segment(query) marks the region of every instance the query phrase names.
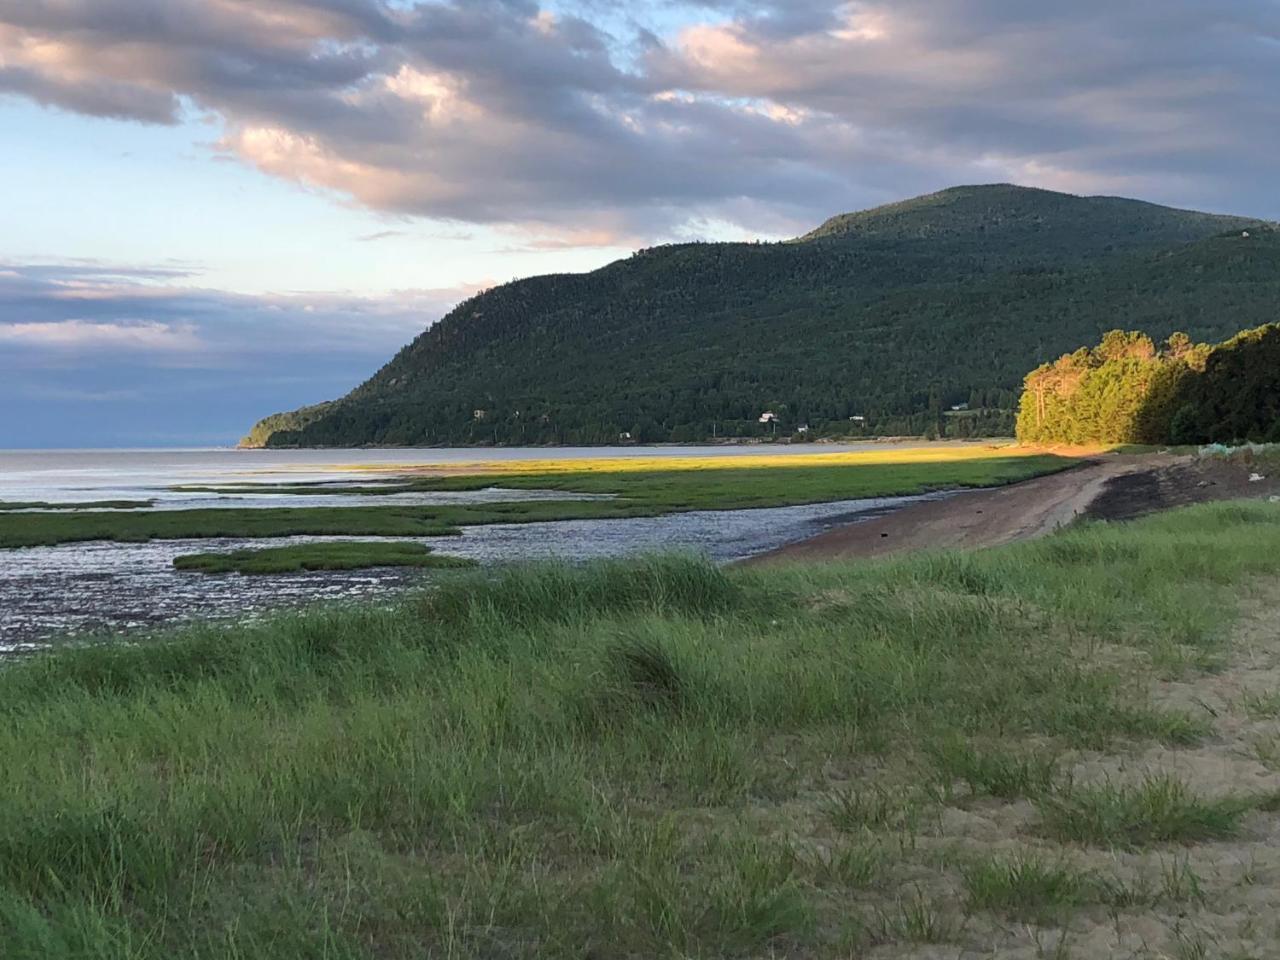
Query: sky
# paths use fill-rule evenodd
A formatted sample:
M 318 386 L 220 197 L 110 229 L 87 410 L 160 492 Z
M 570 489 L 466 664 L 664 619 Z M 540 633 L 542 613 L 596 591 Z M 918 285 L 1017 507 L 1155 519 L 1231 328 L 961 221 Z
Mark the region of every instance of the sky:
M 463 298 L 519 276 L 593 269 L 646 245 L 690 239 L 779 239 L 803 233 L 830 216 L 965 183 L 1012 182 L 1075 193 L 1123 195 L 1186 207 L 1280 220 L 1280 0 L 890 0 L 630 0 L 0 0 L 0 447 L 206 446 L 234 443 L 259 416 L 344 394 Z

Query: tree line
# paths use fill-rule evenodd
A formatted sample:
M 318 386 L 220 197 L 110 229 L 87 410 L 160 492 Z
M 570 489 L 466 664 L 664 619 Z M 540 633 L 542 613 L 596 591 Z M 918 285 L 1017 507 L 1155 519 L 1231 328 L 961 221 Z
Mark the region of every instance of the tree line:
M 1094 348 L 1082 348 L 1035 369 L 1026 378 L 1018 412 L 1017 435 L 1021 442 L 1082 444 L 1099 443 L 1194 444 L 1217 442 L 1280 442 L 1280 324 L 1268 324 L 1242 332 L 1218 345 L 1195 343 L 1184 333 L 1175 333 L 1160 345 L 1141 332 L 1110 331 Z

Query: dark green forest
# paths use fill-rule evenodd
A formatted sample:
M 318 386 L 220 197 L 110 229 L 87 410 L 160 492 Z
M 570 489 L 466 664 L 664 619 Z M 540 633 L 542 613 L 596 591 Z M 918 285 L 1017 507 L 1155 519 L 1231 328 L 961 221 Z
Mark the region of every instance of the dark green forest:
M 1027 443 L 1096 443 L 1197 444 L 1213 442 L 1280 442 L 1280 324 L 1270 324 L 1242 332 L 1216 347 L 1195 343 L 1184 333 L 1175 333 L 1159 348 L 1146 334 L 1112 330 L 1095 349 L 1083 348 L 1038 368 L 1026 377 L 1017 426 L 1018 439 Z
M 1122 325 L 1161 341 L 1178 329 L 1207 342 L 1273 319 L 1280 296 L 1280 235 L 1264 224 L 1113 198 L 1085 198 L 1010 186 L 964 187 L 832 220 L 798 241 L 761 244 L 684 244 L 648 249 L 589 274 L 546 276 L 508 283 L 464 302 L 407 346 L 372 378 L 342 399 L 265 419 L 245 440 L 252 445 L 299 446 L 523 444 L 603 444 L 761 437 L 808 438 L 890 435 L 1012 435 L 1024 374 L 1037 364 Z

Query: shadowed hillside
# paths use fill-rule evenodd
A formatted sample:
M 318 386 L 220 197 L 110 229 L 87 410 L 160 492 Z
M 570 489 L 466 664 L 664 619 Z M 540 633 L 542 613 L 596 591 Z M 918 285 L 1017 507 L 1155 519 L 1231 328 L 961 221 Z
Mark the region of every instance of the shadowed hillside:
M 1116 198 L 1084 198 L 1005 185 L 960 188 L 832 220 L 800 240 L 773 244 L 684 244 L 646 250 L 589 274 L 545 276 L 509 283 L 468 300 L 406 347 L 368 382 L 334 403 L 266 419 L 246 440 L 255 445 L 594 443 L 675 441 L 790 433 L 807 424 L 810 436 L 943 433 L 961 436 L 1012 432 L 1018 390 L 1026 369 L 1120 325 L 1162 339 L 1177 329 L 1210 341 L 1273 318 L 1280 287 L 1280 240 L 1253 221 L 1182 211 Z M 759 423 L 764 411 L 777 413 L 778 424 Z

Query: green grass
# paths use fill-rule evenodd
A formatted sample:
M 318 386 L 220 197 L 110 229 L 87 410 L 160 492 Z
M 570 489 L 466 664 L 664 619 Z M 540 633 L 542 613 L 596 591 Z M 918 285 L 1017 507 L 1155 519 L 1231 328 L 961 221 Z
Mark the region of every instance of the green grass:
M 882 943 L 938 944 L 950 943 L 960 936 L 960 925 L 955 917 L 947 915 L 917 889 L 900 899 L 891 907 L 881 909 L 878 914 L 878 941 Z
M 468 477 L 446 477 L 420 481 L 437 490 L 464 490 L 495 486 L 511 489 L 546 489 L 614 495 L 632 504 L 642 504 L 663 512 L 705 509 L 741 509 L 922 493 L 933 490 L 1001 485 L 1074 466 L 1077 461 L 1065 457 L 1011 452 L 1006 448 L 961 448 L 922 452 L 930 457 L 913 455 L 914 451 L 884 451 L 868 454 L 832 455 L 832 462 L 811 464 L 795 461 L 746 467 L 700 461 L 692 468 L 660 469 L 661 460 L 650 460 L 651 469 L 638 469 L 639 464 L 599 472 L 582 469 Z
M 956 737 L 946 737 L 935 745 L 930 752 L 945 791 L 949 792 L 956 781 L 962 782 L 973 796 L 986 795 L 1003 799 L 1040 796 L 1052 789 L 1058 774 L 1058 759 L 1054 754 L 1014 751 L 1004 748 L 981 749 Z
M 912 830 L 917 826 L 927 805 L 927 799 L 910 791 L 885 789 L 876 783 L 865 787 L 846 788 L 835 791 L 828 801 L 827 816 L 834 827 L 841 832 L 854 833 L 865 830 Z
M 445 957 L 858 956 L 875 944 L 971 940 L 963 918 L 968 899 L 1016 912 L 1073 898 L 1069 879 L 1027 869 L 965 881 L 964 864 L 941 865 L 921 842 L 950 815 L 928 788 L 941 768 L 980 795 L 1032 795 L 1043 809 L 1045 831 L 1068 842 L 1129 846 L 1232 835 L 1246 808 L 1164 787 L 1046 789 L 1049 765 L 1033 758 L 1195 740 L 1203 725 L 1150 701 L 1143 657 L 1094 656 L 1105 644 L 1146 655 L 1172 630 L 1183 643 L 1221 650 L 1241 585 L 1280 573 L 1280 511 L 1268 504 L 1220 504 L 981 553 L 908 557 L 882 562 L 726 570 L 686 557 L 461 573 L 420 594 L 370 605 L 296 612 L 246 624 L 202 623 L 139 642 L 71 647 L 5 665 L 0 684 L 0 956 L 19 958 L 390 958 Z
M 474 562 L 466 559 L 436 555 L 426 545 L 396 541 L 354 542 L 353 541 L 311 543 L 285 547 L 178 556 L 173 562 L 175 569 L 210 574 L 233 573 L 255 575 L 316 571 L 333 571 L 395 566 L 425 568 L 462 568 L 475 566 Z
M 879 847 L 850 844 L 838 844 L 805 857 L 797 853 L 798 859 L 810 872 L 814 884 L 821 888 L 846 888 L 861 889 L 871 887 L 883 878 L 888 855 Z
M 305 535 L 419 537 L 455 535 L 457 529 L 428 512 L 398 507 L 381 507 L 317 508 L 215 509 L 112 513 L 91 512 L 29 513 L 0 514 L 0 547 L 9 548 L 102 540 L 138 543 L 156 539 L 267 538 Z
M 0 514 L 0 549 L 94 540 L 137 541 L 217 537 L 262 538 L 296 535 L 400 536 L 405 537 L 448 535 L 460 526 L 579 519 L 642 517 L 705 509 L 740 509 L 921 493 L 932 490 L 1000 485 L 1067 468 L 1074 460 L 1050 455 L 1012 454 L 1004 448 L 944 448 L 934 451 L 886 451 L 801 458 L 777 458 L 778 464 L 731 468 L 710 458 L 689 461 L 675 469 L 638 469 L 644 464 L 605 462 L 607 469 L 593 469 L 593 461 L 549 463 L 549 470 L 420 478 L 403 484 L 233 487 L 229 490 L 287 494 L 347 493 L 356 501 L 376 501 L 379 494 L 413 491 L 466 491 L 497 487 L 616 495 L 617 499 L 590 501 L 540 501 L 416 507 L 372 506 L 155 511 L 132 514 L 81 512 L 64 516 L 49 512 Z
M 1184 905 L 1200 903 L 1204 898 L 1202 882 L 1185 857 L 1162 861 L 1159 866 L 1158 881 L 1144 875 L 1128 881 L 1074 866 L 1062 851 L 1050 855 L 1035 851 L 1025 851 L 1010 857 L 981 857 L 961 867 L 961 876 L 967 908 L 972 911 L 987 910 L 1017 921 L 1061 926 L 1078 908 L 1103 904 L 1113 911 L 1131 910 L 1165 904 Z
M 1192 843 L 1200 841 L 1228 839 L 1239 834 L 1241 818 L 1264 802 L 1258 798 L 1233 796 L 1209 799 L 1197 796 L 1182 782 L 1166 775 L 1155 775 L 1135 785 L 1105 783 L 1091 786 L 1072 786 L 1042 800 L 1040 806 L 1045 832 L 1062 840 L 1106 847 L 1136 848 L 1157 843 Z
M 1248 715 L 1255 719 L 1273 719 L 1280 718 L 1280 689 L 1262 692 L 1247 692 L 1241 696 L 1242 705 Z
M 155 500 L 100 500 L 68 503 L 55 503 L 40 501 L 26 502 L 0 501 L 0 512 L 36 510 L 43 511 L 120 510 L 139 510 L 148 508 L 154 505 Z
M 987 858 L 974 863 L 963 870 L 963 881 L 968 905 L 971 909 L 990 910 L 1025 920 L 1045 920 L 1063 916 L 1075 908 L 1104 900 L 1105 892 L 1096 877 L 1061 861 L 1051 860 L 1032 854 L 1009 859 Z

